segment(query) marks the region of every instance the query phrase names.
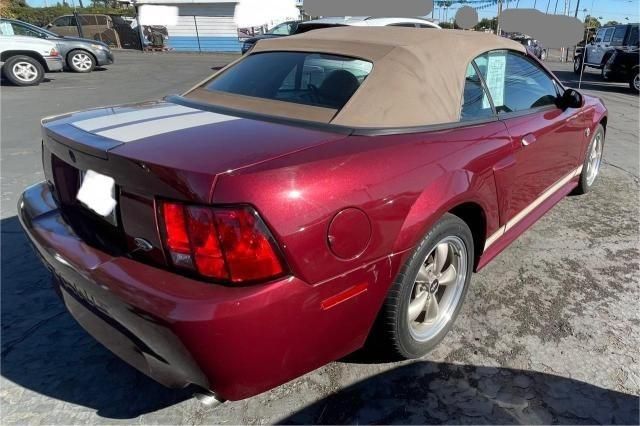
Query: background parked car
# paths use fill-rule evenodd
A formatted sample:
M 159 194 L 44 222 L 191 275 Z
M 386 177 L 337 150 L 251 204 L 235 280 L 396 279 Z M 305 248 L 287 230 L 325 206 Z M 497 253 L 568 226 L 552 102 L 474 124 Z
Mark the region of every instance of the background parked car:
M 63 37 L 49 31 L 18 20 L 6 19 L 1 20 L 4 35 L 11 36 L 26 36 L 46 39 L 55 43 L 67 67 L 72 71 L 85 73 L 90 72 L 97 66 L 107 65 L 113 63 L 114 59 L 113 54 L 108 45 L 102 42 L 88 39 L 69 37 Z
M 62 58 L 56 47 L 56 44 L 50 41 L 30 37 L 20 36 L 11 36 L 1 35 L 4 25 L 0 22 L 0 62 L 2 62 L 2 76 L 14 84 L 20 86 L 29 86 L 38 85 L 44 78 L 45 72 L 58 71 L 62 69 L 63 65 Z
M 602 69 L 607 60 L 609 55 L 617 48 L 629 49 L 639 47 L 639 41 L 638 34 L 640 25 L 639 23 L 602 27 L 597 32 L 594 39 L 584 49 L 577 51 L 574 57 L 574 73 L 580 74 L 583 60 L 585 68 L 590 67 L 598 69 Z
M 109 15 L 93 14 L 78 14 L 78 21 L 74 15 L 67 15 L 61 16 L 53 20 L 46 28 L 58 35 L 74 37 L 80 36 L 77 24 L 80 23 L 83 32 L 82 36 L 89 39 L 98 40 L 106 43 L 111 46 L 117 47 L 121 46 L 118 34 L 114 26 L 113 20 Z
M 629 50 L 619 49 L 615 49 L 609 57 L 603 68 L 602 73 L 603 78 L 607 80 L 620 81 L 628 82 L 631 89 L 638 93 L 640 92 L 640 78 L 639 74 L 640 64 L 640 49 Z
M 521 43 L 529 53 L 535 56 L 539 59 L 545 61 L 547 56 L 547 50 L 536 40 L 528 36 L 524 35 L 517 36 L 511 37 L 514 41 Z
M 393 26 L 417 28 L 429 28 L 442 29 L 439 25 L 427 20 L 418 18 L 383 18 L 361 17 L 330 17 L 305 22 L 299 21 L 294 21 L 286 22 L 275 27 L 266 34 L 248 39 L 243 43 L 242 54 L 246 53 L 253 48 L 258 40 L 279 37 L 302 33 L 316 29 L 343 26 Z

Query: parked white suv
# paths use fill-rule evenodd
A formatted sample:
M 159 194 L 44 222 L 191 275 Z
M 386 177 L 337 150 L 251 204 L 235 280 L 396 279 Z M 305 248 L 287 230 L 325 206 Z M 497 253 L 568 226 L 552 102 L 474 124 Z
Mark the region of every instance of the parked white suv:
M 14 84 L 20 86 L 27 86 L 38 85 L 44 78 L 45 72 L 60 71 L 63 67 L 63 60 L 54 42 L 32 37 L 20 36 L 10 36 L 0 35 L 0 59 L 2 76 Z

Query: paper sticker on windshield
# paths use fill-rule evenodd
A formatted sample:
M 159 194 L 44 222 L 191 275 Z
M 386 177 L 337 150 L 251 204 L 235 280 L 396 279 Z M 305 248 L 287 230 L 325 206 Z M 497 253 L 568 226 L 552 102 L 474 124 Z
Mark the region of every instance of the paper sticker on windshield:
M 486 82 L 493 101 L 496 108 L 504 105 L 504 91 L 505 83 L 506 61 L 506 54 L 502 53 L 498 54 L 490 54 L 489 56 L 487 65 Z M 486 97 L 483 101 L 483 108 L 489 108 L 490 106 Z

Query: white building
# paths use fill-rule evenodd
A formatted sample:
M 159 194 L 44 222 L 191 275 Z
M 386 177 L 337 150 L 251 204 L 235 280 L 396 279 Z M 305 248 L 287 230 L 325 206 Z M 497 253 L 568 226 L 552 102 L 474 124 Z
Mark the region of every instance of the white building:
M 275 12 L 276 15 L 267 16 L 269 12 L 262 9 L 269 3 L 264 0 L 256 2 L 258 0 L 132 0 L 134 5 L 159 5 L 177 7 L 178 17 L 176 25 L 166 25 L 168 33 L 167 47 L 177 51 L 228 52 L 240 52 L 241 46 L 238 36 L 238 27 L 237 22 L 247 21 L 245 17 L 238 17 L 239 5 L 243 1 L 243 12 L 261 16 L 264 21 L 250 25 L 266 25 L 290 19 L 291 14 L 284 12 Z M 287 0 L 269 0 L 278 3 L 287 2 Z M 298 13 L 294 2 L 290 0 L 293 9 Z

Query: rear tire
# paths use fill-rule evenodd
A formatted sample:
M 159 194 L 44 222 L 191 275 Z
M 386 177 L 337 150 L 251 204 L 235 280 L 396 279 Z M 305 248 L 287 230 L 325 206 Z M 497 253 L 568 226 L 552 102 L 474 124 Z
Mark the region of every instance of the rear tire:
M 2 66 L 2 73 L 5 78 L 13 84 L 17 86 L 32 86 L 39 85 L 44 78 L 45 72 L 44 68 L 39 61 L 29 56 L 18 55 L 9 58 Z
M 639 70 L 637 67 L 632 73 L 629 83 L 630 88 L 637 94 L 640 93 L 640 79 Z
M 589 192 L 597 179 L 602 161 L 605 141 L 605 132 L 603 126 L 599 124 L 593 134 L 592 139 L 587 148 L 579 183 L 572 194 L 577 195 L 585 194 Z
M 582 55 L 581 55 L 574 58 L 574 64 L 573 69 L 574 73 L 578 75 L 581 74 L 582 70 L 582 65 L 583 67 L 582 60 Z
M 422 357 L 438 345 L 451 328 L 460 310 L 467 292 L 473 268 L 474 250 L 472 234 L 466 223 L 453 214 L 445 214 L 434 226 L 423 239 L 400 271 L 388 294 L 373 332 L 377 349 L 384 352 L 385 357 L 410 359 Z

